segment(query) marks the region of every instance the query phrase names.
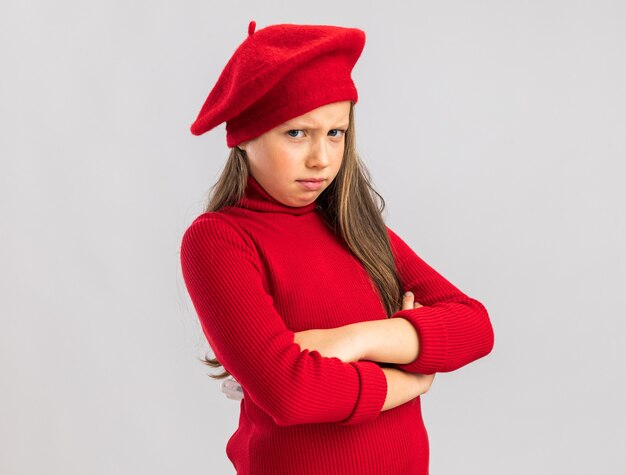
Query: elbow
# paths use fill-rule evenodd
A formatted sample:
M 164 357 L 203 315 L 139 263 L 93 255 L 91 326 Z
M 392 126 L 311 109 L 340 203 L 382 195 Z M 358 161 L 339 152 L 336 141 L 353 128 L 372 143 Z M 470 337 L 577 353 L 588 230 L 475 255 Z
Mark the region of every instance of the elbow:
M 261 397 L 260 397 L 244 393 L 244 399 L 248 398 L 261 408 L 273 421 L 278 426 L 285 427 L 295 425 L 301 423 L 301 422 L 291 406 L 286 400 L 286 398 L 269 391 L 265 388 Z
M 286 407 L 282 407 L 281 409 L 274 412 L 270 414 L 274 422 L 277 426 L 284 427 L 300 424 L 306 423 L 306 421 L 300 419 L 293 411 Z
M 487 340 L 486 351 L 485 356 L 491 353 L 493 349 L 495 342 L 495 336 L 494 332 L 493 327 L 490 321 L 488 319 L 488 329 Z
M 477 328 L 481 329 L 481 346 L 480 358 L 486 356 L 492 352 L 495 341 L 494 329 L 487 309 L 480 301 L 470 298 L 470 304 L 476 309 L 478 317 Z
M 284 417 L 284 414 L 278 413 L 272 413 L 270 415 L 272 419 L 277 426 L 284 427 L 294 425 L 291 420 L 287 417 Z
M 446 313 L 447 321 L 445 328 L 440 332 L 446 337 L 441 339 L 437 352 L 439 359 L 428 365 L 428 369 L 420 366 L 418 372 L 429 374 L 433 372 L 449 372 L 457 370 L 488 355 L 492 351 L 494 344 L 494 332 L 487 309 L 482 303 L 475 299 L 468 297 L 455 301 Z M 418 355 L 417 361 L 424 361 L 425 356 Z M 432 359 L 433 345 L 430 352 L 427 359 Z M 413 365 L 413 369 L 418 367 Z
M 297 423 L 297 418 L 292 408 L 293 400 L 289 401 L 287 392 L 293 394 L 294 389 L 289 381 L 282 384 L 283 378 L 277 377 L 275 373 L 268 377 L 260 377 L 263 372 L 257 367 L 251 374 L 255 374 L 253 378 L 248 378 L 247 373 L 240 373 L 229 370 L 232 377 L 241 385 L 241 389 L 243 393 L 243 403 L 247 405 L 251 404 L 257 407 L 278 426 L 283 427 L 293 425 Z
M 285 427 L 315 422 L 316 421 L 311 420 L 298 404 L 294 402 L 293 397 L 291 398 L 280 397 L 277 403 L 274 407 L 274 410 L 268 412 L 270 416 L 276 425 L 281 427 Z
M 248 391 L 244 390 L 244 399 L 247 398 L 252 401 L 262 409 L 273 421 L 278 426 L 284 427 L 295 425 L 302 422 L 293 407 L 293 399 L 289 400 L 287 393 L 293 393 L 293 387 L 291 390 L 272 384 L 264 384 L 262 388 L 252 388 Z M 275 378 L 273 381 L 277 382 Z
M 257 388 L 250 398 L 257 405 L 270 417 L 277 426 L 284 427 L 311 422 L 307 418 L 306 408 L 294 398 L 294 394 L 300 394 L 300 389 L 295 386 L 294 381 L 288 381 L 276 376 L 275 373 L 271 384 L 264 384 L 262 388 Z
M 283 397 L 279 394 L 273 394 L 272 403 L 266 406 L 266 411 L 277 426 L 285 427 L 297 424 L 296 418 L 290 405 L 285 397 Z

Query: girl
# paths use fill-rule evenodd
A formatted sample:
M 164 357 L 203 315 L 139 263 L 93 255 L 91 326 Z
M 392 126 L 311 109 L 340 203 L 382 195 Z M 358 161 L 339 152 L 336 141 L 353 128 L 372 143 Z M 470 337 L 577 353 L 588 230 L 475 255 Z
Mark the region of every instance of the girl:
M 345 475 L 350 474 L 428 475 L 429 455 L 428 435 L 422 419 L 420 398 L 429 388 L 436 372 L 451 372 L 491 352 L 495 338 L 488 314 L 481 302 L 467 296 L 427 264 L 383 221 L 384 200 L 372 189 L 367 171 L 355 150 L 354 106 L 359 98 L 350 74 L 366 43 L 361 29 L 324 25 L 275 24 L 255 32 L 256 23 L 251 21 L 246 38 L 227 63 L 190 129 L 198 136 L 225 122 L 229 159 L 213 190 L 207 210 L 192 222 L 182 237 L 181 260 L 184 281 L 215 359 L 207 359 L 206 364 L 227 370 L 217 378 L 233 376 L 243 389 L 238 427 L 226 445 L 226 454 L 239 474 Z

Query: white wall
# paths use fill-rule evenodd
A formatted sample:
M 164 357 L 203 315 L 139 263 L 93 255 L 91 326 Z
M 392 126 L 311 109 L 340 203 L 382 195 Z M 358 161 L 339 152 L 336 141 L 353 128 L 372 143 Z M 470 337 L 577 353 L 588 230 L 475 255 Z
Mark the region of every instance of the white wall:
M 432 474 L 553 474 L 626 473 L 623 449 L 625 420 L 623 370 L 625 257 L 626 59 L 625 6 L 620 1 L 327 2 L 80 2 L 3 2 L 0 11 L 0 222 L 0 360 L 3 364 L 0 397 L 0 472 L 8 474 L 123 474 L 234 473 L 224 448 L 237 423 L 238 403 L 225 398 L 198 359 L 208 349 L 182 281 L 178 252 L 183 231 L 198 213 L 228 154 L 223 125 L 199 138 L 188 130 L 226 61 L 245 37 L 249 20 L 256 20 L 258 29 L 274 23 L 320 23 L 359 27 L 367 32 L 367 43 L 353 74 L 360 96 L 356 111 L 358 148 L 387 204 L 386 219 L 428 263 L 488 307 L 497 339 L 491 355 L 457 371 L 439 376 L 422 404 L 430 439 Z

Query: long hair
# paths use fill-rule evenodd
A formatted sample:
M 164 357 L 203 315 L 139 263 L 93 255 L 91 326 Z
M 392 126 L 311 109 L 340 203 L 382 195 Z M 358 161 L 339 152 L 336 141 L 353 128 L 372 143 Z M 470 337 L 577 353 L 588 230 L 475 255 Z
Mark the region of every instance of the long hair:
M 351 100 L 348 126 L 345 136 L 345 145 L 342 163 L 337 175 L 331 184 L 317 199 L 318 209 L 326 225 L 337 235 L 342 238 L 352 252 L 361 262 L 374 283 L 386 311 L 388 318 L 394 313 L 401 309 L 402 291 L 382 214 L 385 207 L 385 200 L 372 186 L 369 172 L 357 154 L 355 140 L 354 105 Z M 224 207 L 234 205 L 243 197 L 249 172 L 249 168 L 245 152 L 237 147 L 232 147 L 226 164 L 216 183 L 212 186 L 205 212 L 217 211 Z M 222 366 L 217 358 L 205 358 L 200 361 L 214 369 Z M 216 379 L 223 379 L 231 374 L 225 370 L 222 374 L 209 376 Z M 377 205 L 375 197 L 379 200 Z

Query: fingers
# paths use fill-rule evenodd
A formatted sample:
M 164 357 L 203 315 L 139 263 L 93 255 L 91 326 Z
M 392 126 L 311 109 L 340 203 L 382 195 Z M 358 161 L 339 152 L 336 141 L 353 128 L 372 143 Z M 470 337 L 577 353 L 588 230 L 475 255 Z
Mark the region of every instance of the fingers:
M 403 310 L 412 309 L 414 308 L 414 296 L 411 292 L 407 292 L 403 295 L 402 304 L 402 308 Z
M 220 385 L 221 391 L 225 394 L 227 398 L 237 400 L 243 399 L 243 391 L 241 385 L 231 376 L 223 380 Z
M 403 295 L 402 306 L 402 310 L 411 309 L 422 307 L 422 305 L 418 302 L 414 302 L 414 295 L 412 292 L 408 291 Z

